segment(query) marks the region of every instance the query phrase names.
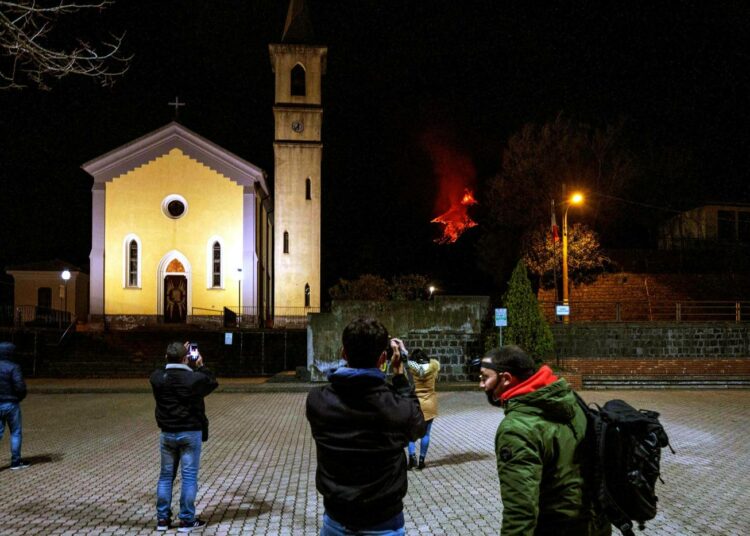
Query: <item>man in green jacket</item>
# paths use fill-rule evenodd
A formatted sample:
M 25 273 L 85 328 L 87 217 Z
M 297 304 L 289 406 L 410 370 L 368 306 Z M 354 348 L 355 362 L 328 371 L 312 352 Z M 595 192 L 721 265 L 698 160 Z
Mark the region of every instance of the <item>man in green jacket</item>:
M 582 443 L 586 430 L 586 417 L 578 405 L 573 391 L 564 379 L 558 379 L 546 364 L 536 371 L 533 360 L 518 346 L 506 346 L 489 351 L 480 361 L 480 386 L 484 391 L 490 404 L 504 409 L 505 417 L 498 427 L 495 440 L 497 463 L 503 505 L 502 536 L 537 536 L 546 535 L 605 536 L 611 534 L 611 525 L 594 514 L 585 487 L 581 471 Z

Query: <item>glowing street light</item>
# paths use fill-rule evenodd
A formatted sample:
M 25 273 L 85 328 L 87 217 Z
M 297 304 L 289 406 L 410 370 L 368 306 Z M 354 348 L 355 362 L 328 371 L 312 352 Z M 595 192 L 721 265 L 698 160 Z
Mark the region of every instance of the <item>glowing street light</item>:
M 432 299 L 434 293 L 436 289 L 434 285 L 433 287 L 432 285 L 428 287 L 429 293 L 429 298 L 427 299 Z
M 67 318 L 67 312 L 68 308 L 67 303 L 67 287 L 68 281 L 71 277 L 71 273 L 67 268 L 61 272 L 61 277 L 64 282 L 64 305 L 63 316 Z
M 564 203 L 566 206 L 563 214 L 562 229 L 562 289 L 563 305 L 569 305 L 568 270 L 568 231 L 567 218 L 568 210 L 571 205 L 579 205 L 583 203 L 584 197 L 580 192 L 576 192 Z M 566 324 L 569 320 L 569 316 L 566 315 L 563 320 Z

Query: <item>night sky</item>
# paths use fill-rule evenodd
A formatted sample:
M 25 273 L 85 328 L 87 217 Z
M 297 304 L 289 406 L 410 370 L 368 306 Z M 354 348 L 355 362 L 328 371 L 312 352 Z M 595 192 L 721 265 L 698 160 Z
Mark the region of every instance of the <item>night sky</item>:
M 423 140 L 437 139 L 476 169 L 476 188 L 498 171 L 505 141 L 525 123 L 551 121 L 560 111 L 577 120 L 603 125 L 624 119 L 632 150 L 640 159 L 666 152 L 683 155 L 690 169 L 678 188 L 658 190 L 659 176 L 643 178 L 642 198 L 657 206 L 679 207 L 702 201 L 749 201 L 750 99 L 750 10 L 740 2 L 548 2 L 356 0 L 350 1 L 308 1 L 317 42 L 328 46 L 328 71 L 323 82 L 323 285 L 364 273 L 426 273 L 448 292 L 490 293 L 489 278 L 475 269 L 475 244 L 480 229 L 469 230 L 455 245 L 440 246 L 433 243 L 441 228 L 428 222 L 437 215 L 438 181 Z M 273 174 L 273 81 L 267 44 L 280 41 L 287 8 L 285 0 L 207 2 L 194 0 L 139 2 L 119 0 L 103 13 L 69 16 L 76 21 L 60 26 L 66 34 L 102 39 L 107 33 L 127 32 L 123 52 L 135 55 L 128 73 L 111 88 L 101 88 L 88 79 L 70 78 L 52 82 L 52 90 L 0 91 L 0 266 L 57 257 L 86 266 L 90 247 L 91 178 L 79 168 L 83 163 L 168 123 L 175 115 L 167 103 L 177 95 L 188 105 L 180 110 L 180 123 Z M 637 234 L 629 247 L 651 246 Z M 641 218 L 640 208 L 631 215 L 635 223 Z

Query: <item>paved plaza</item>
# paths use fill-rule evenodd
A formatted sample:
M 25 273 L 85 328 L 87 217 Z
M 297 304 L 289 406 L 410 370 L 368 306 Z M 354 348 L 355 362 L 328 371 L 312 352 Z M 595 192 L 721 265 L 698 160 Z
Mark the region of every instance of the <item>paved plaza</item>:
M 75 534 L 122 535 L 155 533 L 154 501 L 158 469 L 157 436 L 151 394 L 143 393 L 31 394 L 23 404 L 24 456 L 34 464 L 24 471 L 9 471 L 8 432 L 0 443 L 0 531 L 1 535 Z M 203 453 L 197 509 L 209 523 L 204 535 L 310 535 L 318 533 L 323 507 L 315 488 L 315 450 L 304 415 L 305 393 L 215 393 L 206 399 L 212 434 Z M 750 446 L 749 391 L 618 391 L 582 393 L 587 400 L 599 402 L 612 398 L 625 398 L 635 406 L 659 410 L 677 455 L 666 453 L 662 464 L 665 483 L 658 488 L 661 507 L 658 517 L 648 524 L 645 535 L 750 535 Z M 497 535 L 502 514 L 493 448 L 494 433 L 503 412 L 488 405 L 480 392 L 439 392 L 440 414 L 433 427 L 427 469 L 409 474 L 409 492 L 405 500 L 407 535 Z

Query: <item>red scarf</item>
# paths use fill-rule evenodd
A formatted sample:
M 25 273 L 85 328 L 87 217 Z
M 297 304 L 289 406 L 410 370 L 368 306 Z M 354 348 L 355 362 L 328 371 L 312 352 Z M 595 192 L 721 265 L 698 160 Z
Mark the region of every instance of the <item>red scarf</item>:
M 543 365 L 534 375 L 520 383 L 512 387 L 500 395 L 503 402 L 513 397 L 531 393 L 552 383 L 559 379 L 548 365 Z

